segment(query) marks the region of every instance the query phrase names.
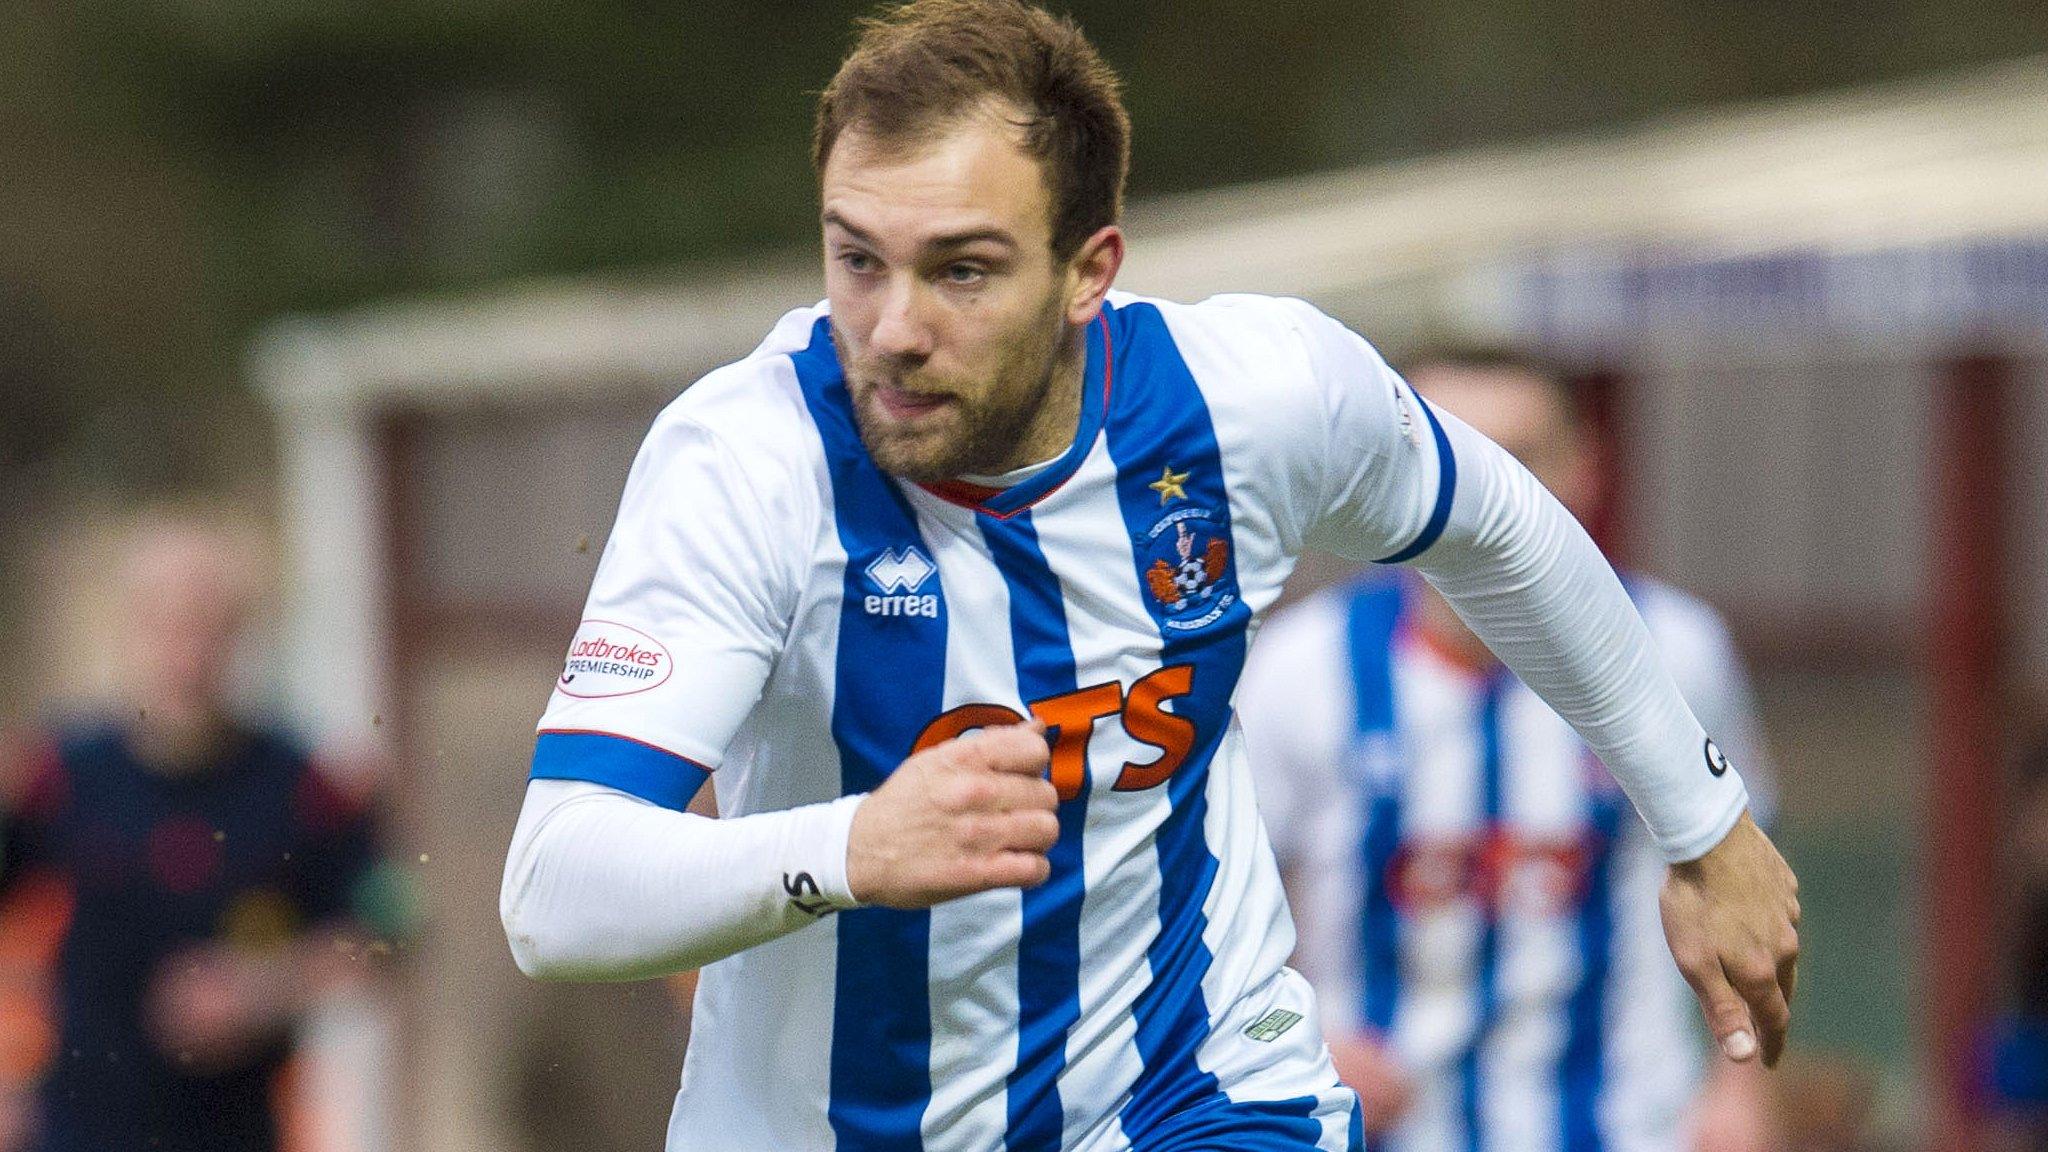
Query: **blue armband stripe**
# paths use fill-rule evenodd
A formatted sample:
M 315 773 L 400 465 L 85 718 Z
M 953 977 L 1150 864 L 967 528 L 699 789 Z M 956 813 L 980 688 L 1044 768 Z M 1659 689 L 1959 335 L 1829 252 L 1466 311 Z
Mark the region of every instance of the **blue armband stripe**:
M 712 771 L 685 757 L 624 736 L 594 731 L 543 731 L 537 739 L 529 778 L 585 781 L 604 785 L 676 811 L 685 810 Z
M 1447 525 L 1455 494 L 1457 477 L 1456 461 L 1446 432 L 1427 401 L 1417 395 L 1417 401 L 1430 426 L 1439 456 L 1440 470 L 1439 490 L 1429 519 L 1420 533 L 1409 545 L 1393 554 L 1374 562 L 1381 564 L 1403 563 L 1420 555 L 1436 542 Z

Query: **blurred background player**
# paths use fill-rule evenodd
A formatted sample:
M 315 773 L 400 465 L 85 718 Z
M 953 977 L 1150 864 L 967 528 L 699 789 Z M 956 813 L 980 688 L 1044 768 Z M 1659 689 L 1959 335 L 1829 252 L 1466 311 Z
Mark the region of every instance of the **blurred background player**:
M 2011 809 L 2005 865 L 2009 876 L 2004 1004 L 1982 1040 L 1984 1070 L 1989 1082 L 1982 1087 L 1997 1119 L 1993 1131 L 1995 1152 L 2048 1152 L 2048 734 L 2038 734 L 2020 756 L 2015 801 Z
M 135 532 L 122 576 L 123 646 L 111 654 L 125 672 L 125 707 L 106 716 L 10 743 L 0 793 L 0 898 L 34 876 L 68 885 L 72 907 L 54 972 L 57 1041 L 34 1100 L 17 1088 L 0 1101 L 0 1144 L 54 1152 L 265 1152 L 280 1146 L 274 1083 L 290 1052 L 292 1027 L 323 993 L 360 977 L 389 944 L 375 940 L 366 917 L 377 882 L 373 823 L 365 804 L 318 769 L 288 739 L 236 715 L 229 686 L 236 646 L 257 595 L 256 566 L 235 536 L 196 522 L 150 520 Z
M 1297 964 L 1317 988 L 1339 1073 L 1360 1092 L 1374 1146 L 1404 1152 L 1467 1149 L 1486 1152 L 1767 1152 L 1782 1148 L 1758 1071 L 1718 1060 L 1703 1080 L 1695 1008 L 1661 941 L 1657 904 L 1665 867 L 1617 785 L 1565 723 L 1491 656 L 1440 595 L 1418 580 L 1373 571 L 1277 615 L 1254 651 L 1240 699 L 1265 816 L 1283 868 L 1300 934 Z M 1592 449 L 1568 387 L 1542 364 L 1500 351 L 1469 350 L 1430 355 L 1408 372 L 1416 390 L 1510 450 L 1583 521 L 1601 499 Z M 1724 626 L 1711 608 L 1656 580 L 1624 578 L 1685 697 L 1758 793 L 1763 761 L 1748 685 Z

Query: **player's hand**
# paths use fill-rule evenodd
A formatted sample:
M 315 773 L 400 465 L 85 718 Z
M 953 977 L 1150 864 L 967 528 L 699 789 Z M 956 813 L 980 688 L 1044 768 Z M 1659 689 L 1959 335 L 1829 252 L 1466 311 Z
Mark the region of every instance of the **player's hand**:
M 1671 867 L 1661 897 L 1662 922 L 1675 960 L 1698 997 L 1709 1027 L 1723 1053 L 1734 1062 L 1746 1062 L 1760 1055 L 1766 1068 L 1775 1066 L 1786 1041 L 1799 952 L 1797 879 L 1769 840 L 1746 812 L 1726 837 L 1703 857 Z
M 979 730 L 912 755 L 858 805 L 849 831 L 846 877 L 853 896 L 862 903 L 914 910 L 986 889 L 1032 887 L 1046 880 L 1051 870 L 1046 854 L 1058 839 L 1057 791 L 1046 777 L 1050 756 L 1042 724 L 1032 723 Z
M 1328 1043 L 1337 1075 L 1358 1095 L 1365 1135 L 1377 1137 L 1384 1135 L 1405 1115 L 1413 1102 L 1415 1087 L 1412 1077 L 1382 1042 L 1367 1033 L 1330 1037 Z
M 165 959 L 152 982 L 146 1004 L 148 1025 L 160 1049 L 180 1067 L 195 1072 L 213 1072 L 235 1065 L 281 1034 L 288 1020 L 289 980 L 276 964 L 240 954 L 223 945 L 194 947 Z

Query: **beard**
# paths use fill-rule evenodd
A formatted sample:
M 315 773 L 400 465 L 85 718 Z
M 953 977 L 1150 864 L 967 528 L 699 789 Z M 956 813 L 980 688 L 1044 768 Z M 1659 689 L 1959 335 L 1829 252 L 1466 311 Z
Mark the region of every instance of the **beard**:
M 834 336 L 851 395 L 857 429 L 868 452 L 883 472 L 916 483 L 934 483 L 966 474 L 996 474 L 1020 464 L 1014 458 L 1047 403 L 1056 373 L 1065 327 L 1055 319 L 1010 344 L 988 379 L 964 383 L 930 374 L 928 366 L 881 358 L 863 362 Z M 919 398 L 938 399 L 937 407 L 908 419 L 891 412 L 879 394 L 884 385 Z

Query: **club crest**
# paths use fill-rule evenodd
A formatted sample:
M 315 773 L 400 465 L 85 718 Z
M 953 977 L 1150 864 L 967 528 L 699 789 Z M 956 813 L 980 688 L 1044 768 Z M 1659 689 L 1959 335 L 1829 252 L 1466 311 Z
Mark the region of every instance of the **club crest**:
M 1161 517 L 1141 540 L 1146 586 L 1165 627 L 1181 632 L 1197 630 L 1218 620 L 1238 599 L 1232 575 L 1230 540 L 1208 510 L 1196 507 L 1180 507 Z

